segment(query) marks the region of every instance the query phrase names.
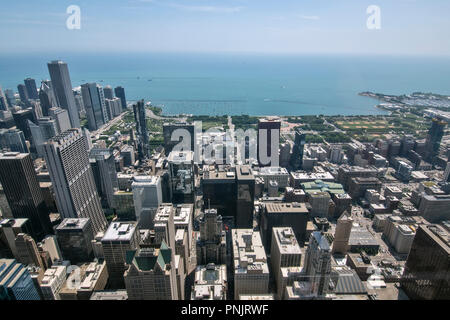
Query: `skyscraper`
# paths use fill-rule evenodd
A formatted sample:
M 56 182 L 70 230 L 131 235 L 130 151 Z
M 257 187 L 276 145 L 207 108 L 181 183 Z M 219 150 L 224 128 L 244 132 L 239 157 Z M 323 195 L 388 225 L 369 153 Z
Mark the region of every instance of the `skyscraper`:
M 45 116 L 49 116 L 49 109 L 58 107 L 58 105 L 56 97 L 52 87 L 52 84 L 50 80 L 42 80 L 41 85 L 39 93 L 39 98 L 43 115 Z
M 235 221 L 236 225 L 236 228 L 253 228 L 254 199 L 255 195 L 255 178 L 249 166 L 240 165 L 236 167 L 237 198 L 236 207 L 236 217 Z
M 30 78 L 28 78 L 24 80 L 24 82 L 28 96 L 29 99 L 33 99 L 35 100 L 39 99 L 38 93 L 35 80 Z
M 28 265 L 33 265 L 42 269 L 44 269 L 44 265 L 37 246 L 33 238 L 27 234 L 19 233 L 15 240 L 15 244 L 17 252 L 17 260 L 21 263 Z
M 0 256 L 5 257 L 17 257 L 18 255 L 17 250 L 15 244 L 15 240 L 16 236 L 20 233 L 30 233 L 30 223 L 29 219 L 24 218 L 14 219 L 8 219 L 0 220 Z
M 292 227 L 297 240 L 300 244 L 304 244 L 309 212 L 304 203 L 277 203 L 266 203 L 261 213 L 260 231 L 266 251 L 270 252 L 271 248 L 272 234 L 272 229 L 275 227 Z
M 193 203 L 194 199 L 194 152 L 190 151 L 177 152 L 173 151 L 168 155 L 169 169 L 170 174 L 172 190 L 173 200 L 174 203 Z
M 218 215 L 216 209 L 207 209 L 204 213 L 199 222 L 200 236 L 197 242 L 197 263 L 205 265 L 209 263 L 222 264 L 226 263 L 225 259 L 226 257 L 226 234 L 223 228 L 222 217 Z
M 17 129 L 0 129 L 0 147 L 9 149 L 10 151 L 15 152 L 25 153 L 29 153 L 29 150 L 23 132 Z
M 30 127 L 29 129 L 28 121 L 30 121 L 34 122 L 35 120 L 32 112 L 31 109 L 23 109 L 12 113 L 13 117 L 15 123 L 17 128 L 23 132 L 26 140 L 31 141 L 32 141 L 32 137 Z
M 332 250 L 332 253 L 346 254 L 348 249 L 348 244 L 352 227 L 353 225 L 353 220 L 348 212 L 345 211 L 337 221 L 335 233 Z
M 103 88 L 104 94 L 105 99 L 110 99 L 110 100 L 114 98 L 114 93 L 112 87 L 109 85 L 108 85 Z
M 83 99 L 80 91 L 73 90 L 75 101 L 77 108 L 78 111 L 80 115 L 85 115 L 85 109 Z
M 294 231 L 289 227 L 273 227 L 271 246 L 271 254 L 272 272 L 277 285 L 277 295 L 279 299 L 283 298 L 286 286 L 295 279 L 283 279 L 283 274 L 287 274 L 289 278 L 290 273 L 297 273 L 292 271 L 296 270 L 297 271 L 301 264 L 301 249 L 295 237 Z M 289 281 L 282 281 L 287 280 Z
M 97 130 L 109 121 L 102 87 L 94 83 L 89 83 L 81 85 L 81 91 L 88 121 L 89 130 Z
M 231 170 L 221 171 L 215 169 L 210 171 L 205 170 L 203 173 L 202 185 L 203 197 L 204 207 L 216 209 L 221 216 L 226 217 L 232 217 L 236 219 L 237 213 L 237 189 L 236 176 L 234 168 L 229 169 Z
M 331 255 L 330 244 L 325 235 L 318 231 L 316 231 L 311 234 L 309 241 L 309 245 L 306 252 L 304 265 L 305 273 L 308 278 L 308 280 L 311 284 L 312 292 L 315 295 L 320 297 L 326 295 L 329 289 L 329 285 L 331 274 Z
M 0 259 L 0 300 L 40 300 L 39 294 L 27 269 L 22 264 L 18 263 L 13 259 Z
M 0 88 L 0 110 L 5 111 L 9 110 L 8 109 L 8 104 L 9 104 L 1 87 Z
M 135 222 L 112 222 L 101 241 L 109 276 L 109 283 L 114 288 L 125 288 L 124 277 L 124 273 L 127 268 L 125 265 L 128 251 L 134 251 L 138 249 L 140 240 L 139 233 Z
M 138 151 L 139 159 L 142 160 L 149 156 L 149 140 L 148 131 L 146 123 L 146 114 L 144 100 L 141 100 L 136 103 L 138 104 L 133 105 L 133 108 L 138 136 Z
M 44 157 L 44 143 L 51 138 L 55 136 L 59 133 L 56 121 L 49 117 L 45 117 L 38 119 L 37 125 L 30 121 L 28 122 L 29 126 L 32 136 L 34 146 L 37 152 L 40 157 Z
M 5 153 L 0 158 L 0 181 L 2 185 L 14 218 L 25 218 L 29 219 L 31 227 L 31 235 L 40 241 L 46 234 L 51 233 L 51 225 L 49 217 L 49 213 L 39 186 L 33 164 L 30 154 L 20 153 Z
M 118 98 L 109 99 L 105 98 L 105 101 L 107 110 L 110 110 L 112 116 L 111 119 L 115 117 L 116 117 L 122 113 L 121 102 L 122 101 Z
M 87 149 L 87 142 L 86 137 L 82 134 L 81 129 L 70 129 L 49 140 L 45 145 L 45 158 L 50 175 L 54 188 L 58 210 L 62 218 L 82 218 L 87 217 L 91 219 L 95 233 L 100 232 L 105 230 L 107 223 L 105 216 L 102 210 L 100 200 L 97 192 L 93 175 L 90 167 Z
M 19 95 L 22 102 L 26 104 L 28 103 L 28 99 L 29 99 L 27 90 L 25 85 L 23 84 L 19 84 L 17 88 L 18 88 Z
M 116 98 L 117 97 L 120 98 L 121 102 L 122 110 L 126 110 L 127 106 L 126 98 L 125 95 L 125 91 L 123 87 L 119 86 L 114 89 Z
M 439 150 L 441 141 L 444 134 L 445 127 L 447 123 L 444 119 L 436 117 L 432 119 L 432 125 L 430 129 L 426 138 L 426 145 L 425 158 L 428 162 L 432 162 L 435 157 L 439 155 Z
M 164 240 L 161 244 L 158 249 L 152 248 L 142 248 L 136 251 L 132 251 L 127 254 L 128 258 L 127 263 L 129 266 L 124 275 L 129 300 L 178 300 L 176 280 L 176 272 L 173 249 L 168 247 Z
M 402 277 L 401 282 L 402 287 L 410 299 L 437 300 L 450 300 L 450 242 L 449 231 L 438 225 L 421 225 L 417 231 L 412 244 L 405 266 L 405 270 Z
M 274 158 L 279 159 L 278 149 L 276 150 L 272 150 L 272 143 L 275 143 L 278 147 L 279 141 L 275 141 L 276 137 L 280 137 L 281 122 L 278 117 L 273 117 L 275 118 L 260 119 L 258 123 L 257 149 L 257 156 L 258 162 L 260 166 L 278 166 L 278 160 L 276 161 L 277 163 L 271 163 L 271 159 Z M 263 142 L 260 138 L 266 137 L 265 141 L 266 147 L 263 151 Z M 261 155 L 267 157 L 269 162 L 261 160 Z
M 48 111 L 50 117 L 55 120 L 58 128 L 58 132 L 62 133 L 66 131 L 71 128 L 71 126 L 69 116 L 67 110 L 58 107 L 56 108 L 50 108 Z
M 93 254 L 92 241 L 94 237 L 92 226 L 91 222 L 89 218 L 69 218 L 63 220 L 60 225 L 56 228 L 56 234 L 63 258 L 70 261 L 72 265 L 78 264 L 78 263 L 91 261 Z
M 71 81 L 67 64 L 62 61 L 53 61 L 48 64 L 49 73 L 51 78 L 53 88 L 58 102 L 58 106 L 68 111 L 72 129 L 73 128 L 80 128 L 80 122 L 78 113 L 72 89 Z
M 15 95 L 13 91 L 14 90 L 6 89 L 3 97 L 6 97 L 7 107 L 8 105 L 10 109 L 16 105 L 16 100 Z M 2 99 L 2 95 L 0 91 L 0 100 Z M 0 103 L 0 110 L 2 110 L 1 105 L 1 100 Z M 2 109 L 5 110 L 6 112 L 6 109 Z M 1 87 L 0 89 L 1 91 Z
M 292 170 L 300 170 L 302 169 L 303 159 L 304 148 L 306 136 L 300 129 L 296 129 L 295 132 L 295 136 L 294 145 L 292 153 L 290 160 L 290 165 Z
M 138 221 L 140 228 L 153 228 L 153 219 L 159 206 L 162 202 L 161 178 L 158 176 L 134 176 L 132 185 L 134 205 L 136 216 L 136 221 Z
M 90 164 L 92 169 L 98 192 L 100 196 L 102 203 L 103 207 L 111 208 L 113 204 L 113 199 L 114 189 L 118 187 L 118 183 L 116 170 L 114 156 L 110 149 L 94 148 L 90 151 L 89 157 L 90 159 Z
M 171 137 L 174 131 L 178 129 L 182 129 L 187 131 L 190 135 L 190 149 L 187 151 L 194 151 L 195 135 L 195 129 L 194 124 L 190 124 L 185 122 L 178 122 L 174 123 L 164 123 L 163 126 L 164 148 L 167 155 L 172 151 L 173 147 L 177 145 L 181 141 L 181 137 L 178 141 L 172 141 Z

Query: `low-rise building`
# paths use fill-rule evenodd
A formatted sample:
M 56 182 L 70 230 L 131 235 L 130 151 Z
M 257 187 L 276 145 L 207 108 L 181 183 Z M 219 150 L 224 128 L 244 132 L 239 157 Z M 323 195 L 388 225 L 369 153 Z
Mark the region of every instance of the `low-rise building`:
M 91 297 L 94 291 L 99 291 L 105 289 L 108 279 L 108 274 L 105 261 L 101 263 L 93 262 L 84 264 L 72 271 L 68 277 L 59 293 L 61 300 L 90 300 Z
M 43 278 L 40 285 L 44 300 L 61 300 L 59 293 L 65 282 L 66 278 L 66 266 L 53 266 L 46 270 Z
M 221 265 L 209 264 L 205 266 L 197 266 L 195 273 L 195 279 L 194 284 L 191 295 L 191 300 L 227 300 L 227 286 L 228 288 L 226 265 Z

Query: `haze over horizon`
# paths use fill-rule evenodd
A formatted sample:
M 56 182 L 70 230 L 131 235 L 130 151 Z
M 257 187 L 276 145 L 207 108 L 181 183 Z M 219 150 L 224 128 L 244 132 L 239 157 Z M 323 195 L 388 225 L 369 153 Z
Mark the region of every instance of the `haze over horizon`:
M 2 4 L 0 15 L 0 36 L 2 40 L 1 49 L 2 53 L 35 52 L 174 52 L 241 52 L 295 54 L 342 54 L 435 55 L 450 56 L 450 42 L 444 40 L 450 38 L 450 21 L 447 16 L 450 8 L 450 2 L 443 0 L 428 1 L 422 0 L 400 0 L 396 1 L 378 0 L 345 0 L 341 1 L 309 0 L 284 0 L 281 6 L 279 1 L 270 0 L 134 0 L 62 1 L 42 0 L 38 2 L 9 2 Z M 69 5 L 78 5 L 81 9 L 81 30 L 70 30 L 66 28 L 66 21 L 69 15 L 65 11 Z M 365 24 L 369 16 L 366 11 L 369 5 L 378 5 L 381 10 L 381 30 L 369 30 Z

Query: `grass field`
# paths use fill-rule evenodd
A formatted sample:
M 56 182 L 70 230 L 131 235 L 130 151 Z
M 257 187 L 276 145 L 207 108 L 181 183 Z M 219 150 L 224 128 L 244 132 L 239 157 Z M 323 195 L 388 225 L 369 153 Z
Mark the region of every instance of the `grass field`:
M 340 127 L 341 129 L 346 130 L 357 130 L 364 129 L 372 131 L 379 131 L 377 130 L 383 131 L 395 127 L 394 125 L 390 124 L 386 121 L 385 120 L 367 121 L 362 120 L 358 121 L 336 121 L 336 125 Z

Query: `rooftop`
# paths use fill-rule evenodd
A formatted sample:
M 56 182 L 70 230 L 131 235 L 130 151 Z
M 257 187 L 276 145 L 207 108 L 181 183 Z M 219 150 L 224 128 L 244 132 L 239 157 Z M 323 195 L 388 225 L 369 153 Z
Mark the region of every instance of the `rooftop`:
M 57 144 L 58 145 L 62 145 L 68 141 L 73 138 L 78 137 L 81 135 L 81 130 L 72 128 L 73 129 L 69 129 L 50 139 L 48 142 Z
M 193 212 L 194 209 L 192 204 L 181 204 L 176 207 L 174 218 L 174 223 L 175 225 L 180 224 L 184 224 L 184 225 L 188 224 L 192 220 L 192 216 Z
M 130 241 L 132 238 L 136 229 L 136 223 L 134 222 L 112 222 L 108 228 L 103 238 L 102 237 L 102 242 L 113 241 Z
M 265 204 L 267 213 L 303 213 L 307 214 L 308 213 L 308 209 L 306 207 L 305 203 L 298 203 L 294 202 L 292 203 L 267 203 Z
M 174 163 L 190 163 L 193 161 L 194 157 L 194 153 L 191 151 L 172 151 L 168 156 L 168 161 Z
M 264 167 L 260 168 L 260 174 L 263 175 L 288 175 L 288 172 L 286 168 L 280 167 Z
M 60 223 L 56 229 L 57 230 L 59 231 L 64 230 L 80 230 L 84 228 L 88 223 L 90 219 L 88 218 L 66 218 Z
M 237 179 L 240 180 L 251 180 L 255 178 L 251 169 L 249 166 L 242 165 L 238 165 L 237 167 L 236 165 L 236 171 Z
M 22 159 L 30 155 L 28 153 L 10 152 L 5 152 L 7 153 L 0 154 L 0 160 L 7 160 L 18 159 Z
M 139 187 L 154 186 L 158 184 L 160 180 L 160 177 L 158 176 L 154 176 L 146 175 L 144 176 L 134 176 L 133 178 L 132 187 Z
M 301 250 L 294 233 L 293 229 L 290 227 L 274 227 L 273 230 L 277 244 L 281 254 L 301 254 Z
M 111 291 L 98 291 L 93 293 L 90 299 L 91 300 L 128 300 L 128 295 L 126 290 L 115 290 Z
M 6 219 L 0 220 L 0 227 L 6 227 L 19 228 L 23 226 L 28 220 L 27 218 L 15 218 L 13 219 Z
M 268 274 L 269 271 L 267 263 L 267 259 L 261 238 L 260 233 L 251 229 L 232 229 L 233 255 L 235 273 L 261 273 Z
M 64 275 L 64 279 L 65 278 L 66 272 L 66 266 L 52 266 L 52 267 L 46 270 L 44 274 L 44 276 L 41 281 L 41 286 L 52 286 L 53 282 L 56 281 Z

